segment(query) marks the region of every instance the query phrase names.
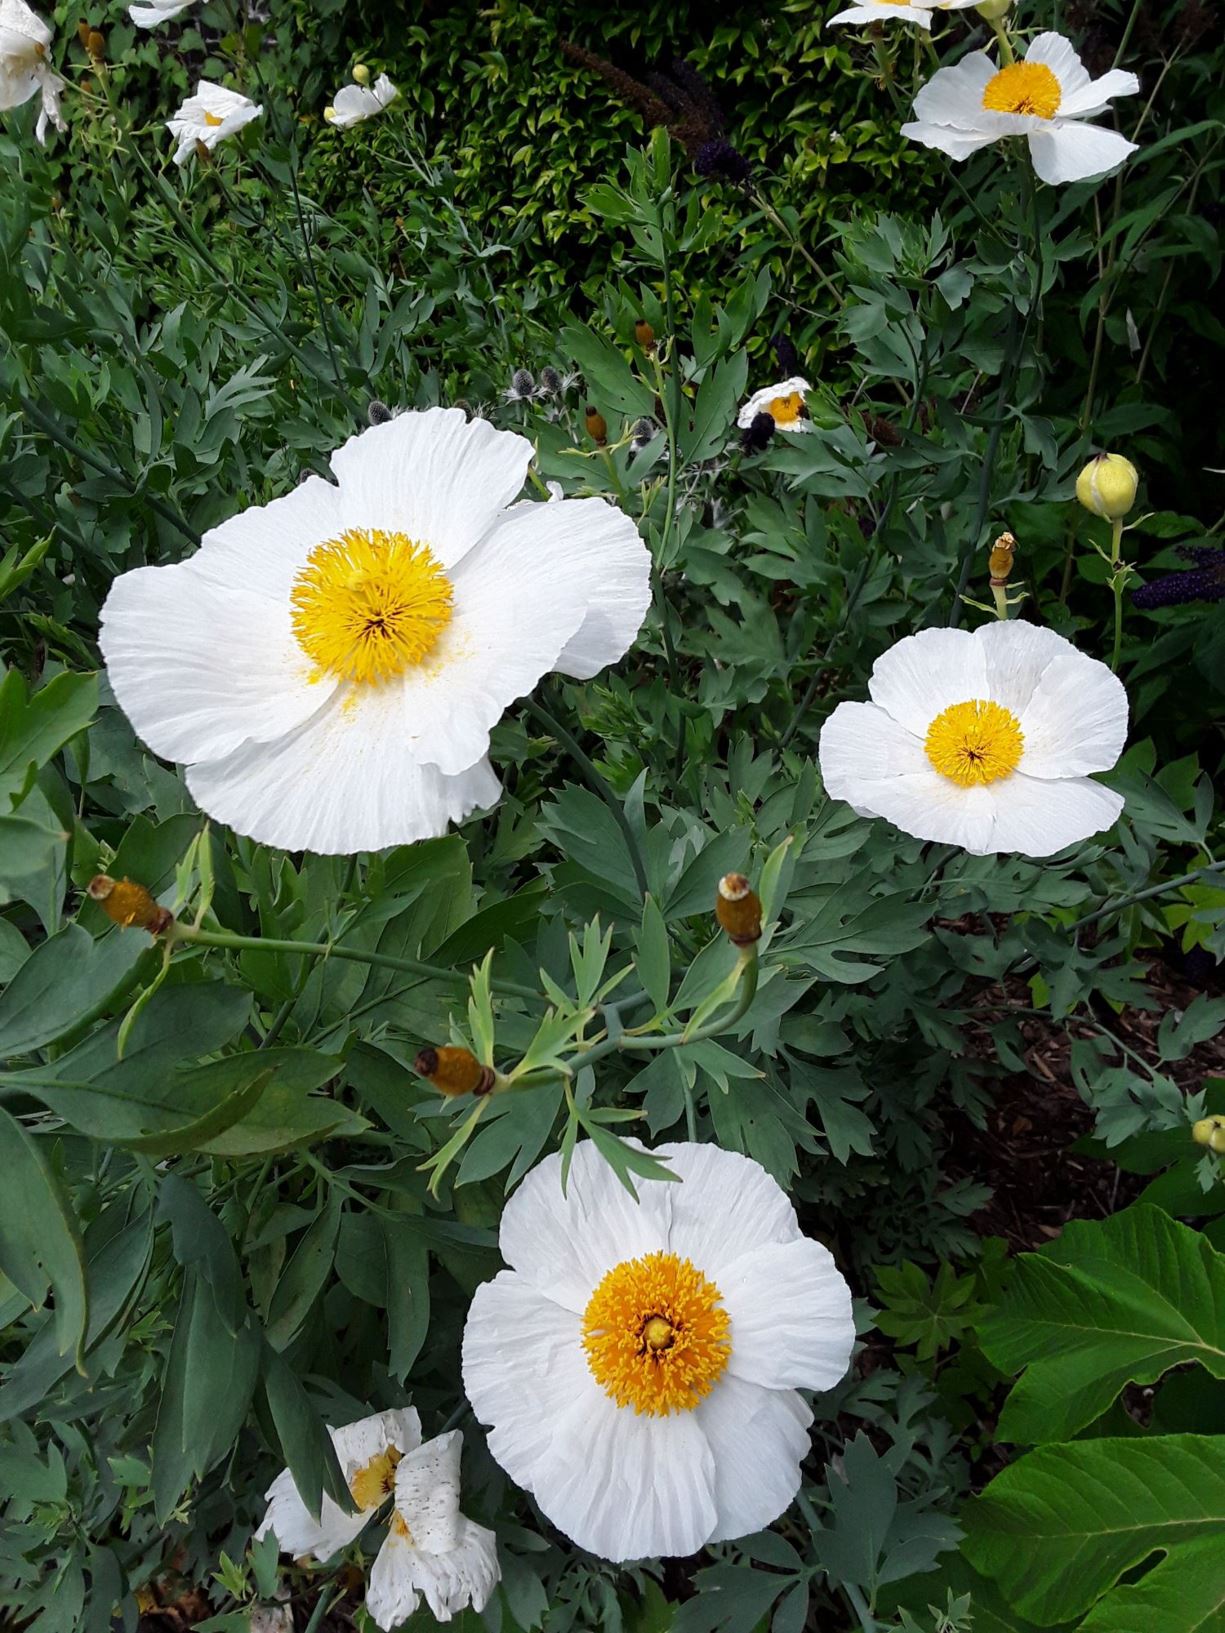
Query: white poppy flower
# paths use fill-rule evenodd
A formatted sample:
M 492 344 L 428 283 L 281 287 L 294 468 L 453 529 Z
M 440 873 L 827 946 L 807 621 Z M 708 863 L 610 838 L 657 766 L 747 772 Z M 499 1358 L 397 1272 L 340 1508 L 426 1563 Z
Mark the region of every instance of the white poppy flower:
M 967 9 L 980 3 L 980 0 L 857 0 L 854 4 L 827 20 L 825 26 L 864 24 L 893 20 L 911 22 L 930 31 L 934 12 Z
M 294 1557 L 309 1556 L 321 1563 L 354 1541 L 386 1499 L 394 1497 L 387 1535 L 371 1569 L 365 1606 L 379 1627 L 390 1631 L 414 1613 L 423 1595 L 436 1620 L 447 1621 L 469 1605 L 482 1612 L 500 1577 L 494 1534 L 459 1512 L 462 1435 L 456 1430 L 422 1443 L 419 1416 L 412 1408 L 383 1412 L 329 1433 L 358 1512 L 348 1516 L 325 1494 L 318 1522 L 310 1515 L 288 1470 L 279 1475 L 266 1494 L 270 1508 L 255 1534 L 257 1540 L 274 1533 L 282 1551 Z
M 331 457 L 336 486 L 314 475 L 284 497 L 239 513 L 205 535 L 200 551 L 181 564 L 137 569 L 116 579 L 102 611 L 100 640 L 114 694 L 141 738 L 158 755 L 188 763 L 187 784 L 200 809 L 263 844 L 344 855 L 441 835 L 449 823 L 496 802 L 501 790 L 487 759 L 490 732 L 507 706 L 553 669 L 586 680 L 626 653 L 641 625 L 650 601 L 650 558 L 631 519 L 601 498 L 515 503 L 534 453 L 531 442 L 452 408 L 403 413 L 352 438 Z
M 49 121 L 62 131 L 67 128 L 59 109 L 64 82 L 49 66 L 48 53 L 53 36 L 49 25 L 22 0 L 0 0 L 0 111 L 16 108 L 40 94 L 42 105 L 36 128 L 37 141 L 44 142 Z
M 809 431 L 813 428 L 805 413 L 805 397 L 812 388 L 803 377 L 791 377 L 777 384 L 760 389 L 752 394 L 739 411 L 737 424 L 740 429 L 748 429 L 758 414 L 767 413 L 774 419 L 776 428 L 791 431 Z
M 826 1248 L 802 1235 L 787 1195 L 758 1163 L 709 1143 L 657 1147 L 682 1183 L 647 1182 L 635 1203 L 589 1141 L 576 1146 L 564 1195 L 559 1155 L 548 1156 L 525 1179 L 503 1210 L 499 1246 L 511 1268 L 476 1290 L 463 1341 L 463 1382 L 477 1418 L 489 1427 L 488 1448 L 512 1479 L 531 1492 L 547 1517 L 579 1545 L 614 1562 L 659 1555 L 677 1556 L 766 1527 L 784 1511 L 797 1493 L 813 1415 L 798 1390 L 828 1390 L 846 1374 L 854 1339 L 850 1292 Z
M 959 160 L 985 146 L 1010 136 L 1026 136 L 1036 174 L 1051 185 L 1103 176 L 1121 164 L 1136 147 L 1116 131 L 1081 122 L 1106 110 L 1111 97 L 1137 93 L 1140 84 L 1134 74 L 1114 69 L 1092 80 L 1068 39 L 1049 31 L 1034 37 L 1023 60 L 998 68 L 984 51 L 970 53 L 953 66 L 941 68 L 919 92 L 914 105 L 915 120 L 902 126 L 903 134 Z
M 136 26 L 146 29 L 152 29 L 164 22 L 176 18 L 195 4 L 195 0 L 142 0 L 129 6 L 129 18 Z
M 351 82 L 337 92 L 332 105 L 325 109 L 324 117 L 327 122 L 339 128 L 349 128 L 383 111 L 399 94 L 397 87 L 392 83 L 386 73 L 382 73 L 371 87 Z
M 174 158 L 177 165 L 182 165 L 195 153 L 198 142 L 211 150 L 262 114 L 262 107 L 239 93 L 213 82 L 201 80 L 198 84 L 196 93 L 183 103 L 178 113 L 165 123 L 178 142 Z
M 1037 857 L 1048 856 L 1112 826 L 1124 806 L 1122 797 L 1091 779 L 1090 773 L 1111 769 L 1124 748 L 1129 708 L 1124 687 L 1106 665 L 1081 653 L 1055 632 L 1023 621 L 996 622 L 972 632 L 931 628 L 899 641 L 876 661 L 869 681 L 870 703 L 841 702 L 822 728 L 818 756 L 827 793 L 851 804 L 860 815 L 883 817 L 914 838 L 958 845 L 975 856 L 1011 851 Z

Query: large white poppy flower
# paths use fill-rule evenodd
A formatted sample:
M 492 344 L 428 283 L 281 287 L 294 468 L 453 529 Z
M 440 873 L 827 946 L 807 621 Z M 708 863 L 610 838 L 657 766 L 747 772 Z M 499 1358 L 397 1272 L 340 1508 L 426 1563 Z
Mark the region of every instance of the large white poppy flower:
M 44 142 L 48 123 L 52 121 L 61 132 L 66 127 L 60 111 L 60 98 L 65 82 L 49 67 L 48 54 L 53 36 L 49 25 L 22 0 L 0 0 L 0 111 L 20 106 L 40 94 L 42 105 L 36 128 L 37 141 Z
M 356 83 L 347 84 L 337 92 L 332 104 L 324 112 L 325 121 L 339 128 L 349 128 L 381 112 L 398 97 L 399 92 L 386 73 L 382 73 L 371 87 Z
M 319 1521 L 309 1513 L 288 1470 L 279 1475 L 267 1491 L 268 1512 L 255 1533 L 257 1540 L 274 1533 L 282 1551 L 294 1557 L 309 1556 L 321 1563 L 354 1541 L 387 1498 L 395 1497 L 387 1535 L 371 1569 L 365 1606 L 379 1627 L 390 1631 L 414 1613 L 423 1595 L 436 1620 L 447 1621 L 469 1605 L 482 1612 L 500 1576 L 494 1534 L 459 1512 L 462 1436 L 457 1430 L 422 1443 L 419 1414 L 412 1408 L 382 1412 L 329 1433 L 358 1512 L 348 1516 L 325 1494 Z
M 174 157 L 176 164 L 183 165 L 195 152 L 198 143 L 211 150 L 262 114 L 262 107 L 239 93 L 213 82 L 201 80 L 198 84 L 196 93 L 185 101 L 176 115 L 165 123 L 178 142 Z
M 195 4 L 195 0 L 142 0 L 129 6 L 129 18 L 136 26 L 146 29 L 151 29 L 166 21 L 176 18 Z
M 798 1490 L 812 1416 L 798 1389 L 828 1390 L 846 1374 L 854 1339 L 850 1292 L 826 1248 L 802 1235 L 787 1195 L 758 1163 L 711 1144 L 675 1144 L 658 1148 L 682 1183 L 648 1182 L 635 1203 L 589 1141 L 576 1146 L 564 1195 L 558 1154 L 545 1158 L 505 1205 L 500 1232 L 501 1253 L 512 1267 L 476 1290 L 463 1341 L 463 1383 L 493 1455 L 557 1527 L 589 1551 L 615 1562 L 657 1555 L 688 1555 L 710 1542 L 742 1536 L 767 1526 L 787 1508 Z
M 857 0 L 851 6 L 826 20 L 825 26 L 866 24 L 892 20 L 910 22 L 930 31 L 935 12 L 965 9 L 979 4 L 981 0 Z
M 758 414 L 767 413 L 774 419 L 776 428 L 791 431 L 809 431 L 813 428 L 806 416 L 805 397 L 812 388 L 803 377 L 791 377 L 779 383 L 759 389 L 750 396 L 738 411 L 737 426 L 741 429 L 749 428 Z
M 1023 60 L 998 68 L 986 52 L 972 52 L 953 66 L 941 68 L 919 92 L 914 105 L 915 120 L 900 127 L 903 134 L 959 160 L 985 146 L 1010 136 L 1026 136 L 1035 172 L 1044 181 L 1055 184 L 1085 180 L 1109 173 L 1135 151 L 1135 145 L 1115 131 L 1081 122 L 1106 110 L 1111 97 L 1137 93 L 1140 83 L 1134 74 L 1114 69 L 1093 80 L 1069 41 L 1059 33 L 1047 32 L 1034 37 Z
M 994 622 L 972 632 L 931 628 L 901 640 L 876 660 L 869 682 L 870 703 L 842 702 L 823 726 L 818 748 L 826 792 L 851 804 L 860 815 L 883 817 L 914 838 L 958 845 L 976 856 L 1006 851 L 1046 857 L 1111 826 L 1123 808 L 1123 798 L 1091 779 L 1090 773 L 1111 769 L 1123 749 L 1129 708 L 1124 687 L 1103 663 L 1082 654 L 1055 632 L 1022 621 Z
M 337 486 L 313 475 L 284 498 L 239 513 L 205 535 L 200 551 L 180 565 L 136 569 L 115 581 L 102 611 L 100 640 L 112 689 L 138 734 L 155 753 L 188 764 L 187 784 L 201 809 L 260 843 L 344 855 L 435 836 L 476 808 L 493 806 L 501 789 L 486 757 L 490 732 L 511 700 L 528 693 L 550 669 L 586 680 L 623 655 L 640 629 L 650 599 L 648 554 L 631 519 L 600 498 L 514 504 L 534 452 L 529 441 L 452 408 L 403 413 L 354 437 L 331 457 Z

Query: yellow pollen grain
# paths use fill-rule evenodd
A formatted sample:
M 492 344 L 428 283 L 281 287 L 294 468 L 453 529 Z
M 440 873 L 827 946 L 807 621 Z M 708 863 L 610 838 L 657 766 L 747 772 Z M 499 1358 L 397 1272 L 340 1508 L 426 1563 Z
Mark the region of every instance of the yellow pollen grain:
M 395 531 L 353 529 L 314 548 L 291 590 L 292 627 L 299 645 L 319 671 L 360 685 L 384 683 L 429 657 L 453 616 L 453 586 L 428 546 Z
M 1007 708 L 991 700 L 973 700 L 952 705 L 940 713 L 929 725 L 924 746 L 927 757 L 937 772 L 962 787 L 986 785 L 1010 776 L 1018 766 L 1024 748 L 1024 737 L 1019 721 Z
M 402 1455 L 398 1448 L 390 1446 L 351 1476 L 349 1483 L 349 1489 L 358 1508 L 363 1511 L 379 1506 L 395 1489 L 395 1469 Z
M 765 410 L 774 420 L 776 424 L 785 427 L 795 424 L 802 417 L 804 406 L 804 399 L 801 393 L 793 392 L 784 396 L 773 399 L 768 403 Z
M 1061 104 L 1062 92 L 1058 78 L 1046 64 L 1026 61 L 1010 64 L 996 72 L 983 90 L 982 105 L 984 109 L 1000 113 L 1029 115 L 1048 120 L 1055 116 Z
M 657 1252 L 620 1263 L 608 1271 L 591 1296 L 583 1318 L 583 1344 L 592 1376 L 618 1405 L 659 1417 L 695 1407 L 725 1370 L 731 1352 L 730 1325 L 718 1288 L 687 1259 L 671 1253 Z
M 206 111 L 203 116 L 204 122 L 208 127 L 217 128 L 221 126 L 224 122 L 223 118 L 212 113 Z

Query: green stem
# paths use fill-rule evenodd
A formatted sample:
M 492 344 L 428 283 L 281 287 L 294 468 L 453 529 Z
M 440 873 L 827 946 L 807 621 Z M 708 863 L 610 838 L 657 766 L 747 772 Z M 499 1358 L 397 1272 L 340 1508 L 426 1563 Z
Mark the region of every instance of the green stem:
M 874 553 L 870 552 L 862 558 L 850 587 L 838 625 L 826 644 L 825 650 L 780 739 L 778 747 L 780 754 L 787 748 L 816 697 L 832 653 L 847 625 L 866 581 Z
M 325 343 L 338 394 L 344 395 L 345 389 L 318 280 L 297 178 L 297 156 L 295 150 L 290 161 L 290 174 L 295 210 L 303 246 L 309 281 L 312 289 L 320 327 Z
M 992 19 L 991 25 L 999 47 L 1001 62 L 1006 65 L 1013 64 L 1016 59 L 1012 44 L 1002 19 Z
M 1218 861 L 1193 870 L 1175 879 L 1161 882 L 1108 903 L 1075 921 L 1067 927 L 1068 936 L 1074 936 L 1085 928 L 1135 905 L 1172 893 L 1199 880 L 1225 871 L 1225 861 Z M 1037 966 L 1039 960 L 1031 954 L 1016 966 L 1013 973 L 1022 976 Z
M 752 183 L 749 188 L 750 196 L 761 212 L 802 256 L 821 284 L 839 308 L 845 304 L 845 296 L 795 232 L 791 230 L 761 190 L 758 184 Z
M 1123 597 L 1128 575 L 1127 568 L 1121 563 L 1121 546 L 1123 527 L 1122 517 L 1112 520 L 1111 561 L 1111 585 L 1114 601 L 1114 633 L 1111 663 L 1111 670 L 1117 674 L 1121 653 L 1123 621 Z

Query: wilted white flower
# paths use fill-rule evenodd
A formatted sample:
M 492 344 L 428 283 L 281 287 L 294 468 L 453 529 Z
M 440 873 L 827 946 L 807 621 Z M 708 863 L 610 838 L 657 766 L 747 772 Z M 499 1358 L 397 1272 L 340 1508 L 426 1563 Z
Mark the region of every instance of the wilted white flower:
M 129 18 L 136 26 L 146 29 L 151 29 L 166 21 L 174 19 L 195 4 L 195 0 L 141 0 L 129 6 Z
M 173 158 L 177 164 L 182 165 L 194 154 L 198 142 L 210 150 L 262 115 L 262 107 L 239 93 L 210 81 L 200 81 L 195 94 L 184 102 L 177 114 L 165 123 L 179 143 Z
M 365 1606 L 380 1629 L 390 1630 L 411 1617 L 423 1596 L 436 1620 L 445 1622 L 470 1605 L 482 1612 L 500 1576 L 494 1534 L 459 1512 L 462 1435 L 456 1430 L 422 1443 L 419 1415 L 412 1408 L 382 1412 L 329 1432 L 357 1511 L 349 1516 L 325 1494 L 318 1521 L 309 1512 L 288 1469 L 278 1476 L 266 1494 L 270 1506 L 255 1535 L 257 1540 L 274 1533 L 282 1551 L 296 1557 L 309 1556 L 321 1563 L 352 1542 L 388 1498 L 394 1499 L 387 1536 L 370 1571 Z
M 507 706 L 553 669 L 585 680 L 624 655 L 640 628 L 650 600 L 649 555 L 629 517 L 601 498 L 515 503 L 535 451 L 529 441 L 454 408 L 402 413 L 351 438 L 331 459 L 336 485 L 312 475 L 283 497 L 239 513 L 206 534 L 199 552 L 181 564 L 141 568 L 118 577 L 102 610 L 100 639 L 115 696 L 144 741 L 158 754 L 187 763 L 187 785 L 201 808 L 238 832 L 283 848 L 345 855 L 435 836 L 476 808 L 494 805 L 501 790 L 487 758 L 490 732 Z
M 65 82 L 49 67 L 48 54 L 53 36 L 49 25 L 22 0 L 0 0 L 0 111 L 16 108 L 40 94 L 42 105 L 36 128 L 37 140 L 44 143 L 48 123 L 52 121 L 61 132 L 66 127 L 60 111 L 60 98 Z
M 741 406 L 736 423 L 741 430 L 751 427 L 756 416 L 763 413 L 771 415 L 777 429 L 792 431 L 811 431 L 811 422 L 806 418 L 805 397 L 812 388 L 806 380 L 797 376 L 758 390 Z
M 769 1525 L 787 1508 L 798 1490 L 813 1414 L 798 1390 L 831 1388 L 846 1374 L 854 1339 L 850 1291 L 825 1247 L 802 1235 L 790 1199 L 758 1163 L 712 1144 L 674 1144 L 656 1148 L 682 1183 L 647 1182 L 635 1202 L 590 1141 L 576 1146 L 563 1193 L 560 1155 L 547 1156 L 526 1178 L 504 1208 L 500 1248 L 511 1268 L 476 1290 L 462 1342 L 464 1385 L 478 1420 L 490 1426 L 488 1449 L 555 1525 L 582 1546 L 612 1561 L 694 1553 L 708 1543 L 739 1537 Z
M 337 92 L 333 102 L 324 112 L 325 121 L 339 128 L 349 128 L 381 112 L 398 97 L 399 92 L 386 73 L 382 73 L 372 86 L 356 83 L 347 84 Z
M 976 856 L 1006 851 L 1045 857 L 1110 827 L 1123 809 L 1123 797 L 1092 780 L 1090 773 L 1111 769 L 1122 751 L 1127 732 L 1128 704 L 1124 687 L 1106 665 L 1083 654 L 1055 632 L 1020 620 L 991 623 L 973 632 L 931 628 L 900 640 L 876 661 L 869 681 L 870 703 L 841 702 L 821 730 L 818 756 L 827 793 L 852 805 L 860 815 L 883 817 L 914 838 L 958 845 Z
M 985 52 L 972 52 L 953 66 L 941 68 L 919 92 L 914 105 L 915 120 L 902 126 L 903 134 L 959 160 L 987 145 L 1012 136 L 1026 137 L 1035 171 L 1043 181 L 1055 184 L 1085 180 L 1109 173 L 1135 151 L 1135 145 L 1113 130 L 1082 122 L 1106 110 L 1111 97 L 1137 93 L 1140 84 L 1134 74 L 1115 69 L 1093 80 L 1069 41 L 1058 33 L 1046 32 L 1034 37 L 1023 60 L 999 68 Z
M 828 19 L 825 26 L 867 24 L 890 20 L 907 21 L 929 30 L 935 12 L 967 9 L 978 4 L 980 0 L 857 0 L 851 6 Z

